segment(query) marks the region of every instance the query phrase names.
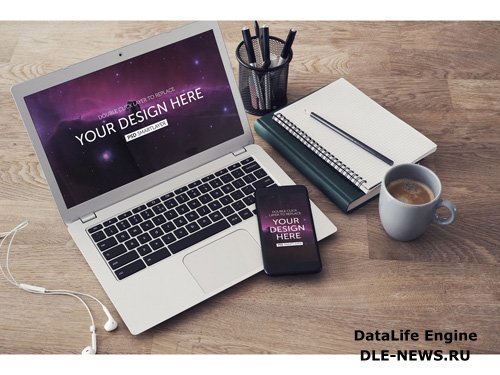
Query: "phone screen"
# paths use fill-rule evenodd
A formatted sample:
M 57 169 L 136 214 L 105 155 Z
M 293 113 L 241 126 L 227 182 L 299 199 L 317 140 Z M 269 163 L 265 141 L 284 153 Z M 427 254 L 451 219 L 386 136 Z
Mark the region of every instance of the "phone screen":
M 255 194 L 263 259 L 265 272 L 269 275 L 281 275 L 320 272 L 321 264 L 307 190 L 303 185 L 294 185 L 292 186 L 280 186 L 258 189 Z

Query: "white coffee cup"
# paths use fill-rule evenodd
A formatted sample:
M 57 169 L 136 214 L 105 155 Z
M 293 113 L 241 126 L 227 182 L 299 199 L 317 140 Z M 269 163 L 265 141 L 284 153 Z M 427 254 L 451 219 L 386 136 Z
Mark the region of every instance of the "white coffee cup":
M 441 198 L 442 185 L 439 179 L 435 173 L 429 169 L 423 166 L 415 164 L 402 164 L 393 167 L 387 172 L 381 184 L 381 189 L 379 201 L 379 214 L 384 229 L 391 238 L 401 241 L 409 241 L 415 239 L 424 233 L 430 223 L 435 223 L 441 225 L 449 225 L 455 221 L 457 214 L 457 208 L 451 201 Z M 402 179 L 406 179 L 419 182 L 428 187 L 432 192 L 434 197 L 428 202 L 421 204 L 414 204 L 406 203 L 392 196 L 388 189 L 388 187 L 391 183 Z M 449 210 L 450 216 L 445 218 L 438 215 L 437 211 L 440 207 L 444 207 Z

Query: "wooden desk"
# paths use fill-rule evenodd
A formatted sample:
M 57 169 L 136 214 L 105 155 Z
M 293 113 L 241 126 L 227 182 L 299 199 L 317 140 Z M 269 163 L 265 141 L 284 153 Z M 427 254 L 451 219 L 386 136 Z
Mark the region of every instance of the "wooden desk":
M 341 212 L 259 136 L 254 137 L 297 183 L 308 185 L 312 198 L 339 228 L 338 233 L 320 244 L 324 270 L 317 276 L 270 278 L 261 273 L 135 338 L 123 325 L 114 333 L 98 332 L 100 353 L 359 353 L 359 349 L 469 349 L 474 353 L 500 353 L 500 171 L 500 22 L 270 22 L 271 34 L 284 37 L 290 26 L 298 29 L 289 79 L 289 99 L 295 99 L 340 77 L 345 77 L 374 99 L 438 143 L 438 151 L 423 162 L 438 173 L 444 185 L 443 195 L 454 201 L 460 210 L 457 223 L 447 228 L 433 226 L 420 240 L 405 244 L 389 240 L 381 228 L 377 212 L 377 199 L 347 216 Z M 167 30 L 184 22 L 1 22 L 0 31 L 0 230 L 8 230 L 27 217 L 31 224 L 17 236 L 11 257 L 12 273 L 22 282 L 53 288 L 63 287 L 91 293 L 111 304 L 63 225 L 9 91 L 12 85 Z M 77 300 L 61 297 L 43 297 L 22 292 L 0 280 L 0 353 L 79 353 L 90 341 L 88 316 Z M 353 339 L 356 328 L 364 331 L 412 329 L 422 334 L 425 329 L 477 332 L 479 340 L 449 344 L 421 341 L 406 344 L 358 342 Z M 240 28 L 252 22 L 222 22 L 222 29 L 236 74 L 235 48 L 241 37 Z M 105 320 L 97 306 L 94 310 L 99 328 Z M 256 117 L 248 116 L 251 125 Z

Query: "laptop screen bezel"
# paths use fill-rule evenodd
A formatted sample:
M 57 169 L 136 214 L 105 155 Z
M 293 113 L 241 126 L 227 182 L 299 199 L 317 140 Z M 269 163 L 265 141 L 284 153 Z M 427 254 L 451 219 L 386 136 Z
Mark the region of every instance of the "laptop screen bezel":
M 68 224 L 145 190 L 165 181 L 173 178 L 208 162 L 253 143 L 253 139 L 226 48 L 217 22 L 195 22 L 135 43 L 40 77 L 24 82 L 12 87 L 12 92 L 23 121 L 25 125 L 58 208 L 64 222 Z M 24 98 L 32 94 L 76 78 L 157 49 L 178 41 L 200 34 L 209 30 L 213 31 L 215 38 L 237 109 L 241 124 L 243 134 L 190 157 L 86 201 L 70 208 L 66 205 L 25 102 Z

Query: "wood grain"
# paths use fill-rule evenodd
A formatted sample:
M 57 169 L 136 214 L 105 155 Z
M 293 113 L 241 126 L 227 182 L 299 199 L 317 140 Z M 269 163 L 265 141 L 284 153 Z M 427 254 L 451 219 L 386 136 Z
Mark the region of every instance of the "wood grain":
M 298 29 L 289 78 L 288 96 L 291 101 L 343 76 L 385 107 L 438 143 L 438 151 L 423 162 L 441 176 L 444 196 L 455 202 L 460 210 L 457 222 L 447 228 L 432 226 L 421 239 L 408 243 L 393 242 L 384 233 L 378 217 L 377 198 L 347 216 L 258 135 L 254 138 L 297 183 L 308 185 L 311 197 L 339 228 L 338 233 L 320 243 L 324 269 L 319 275 L 270 279 L 261 273 L 138 336 L 131 336 L 124 325 L 110 335 L 98 329 L 99 351 L 103 353 L 356 353 L 361 349 L 451 349 L 440 342 L 390 343 L 354 341 L 354 330 L 412 329 L 422 334 L 425 329 L 478 332 L 479 340 L 455 343 L 452 349 L 468 349 L 475 353 L 500 353 L 500 172 L 500 72 L 500 22 L 267 22 L 273 34 L 284 38 L 290 26 Z M 17 235 L 11 256 L 12 272 L 22 282 L 53 288 L 72 288 L 91 293 L 112 306 L 67 232 L 61 220 L 9 90 L 12 85 L 174 28 L 187 22 L 1 22 L 0 29 L 0 231 L 8 230 L 27 217 L 31 225 Z M 79 353 L 88 343 L 88 317 L 77 301 L 62 297 L 45 297 L 23 293 L 0 280 L 0 353 Z M 220 23 L 235 74 L 238 70 L 234 51 L 241 38 L 241 28 L 251 21 Z M 98 322 L 105 322 L 98 306 L 93 307 Z M 0 260 L 5 261 L 5 252 L 1 252 Z M 248 115 L 251 125 L 256 118 Z

